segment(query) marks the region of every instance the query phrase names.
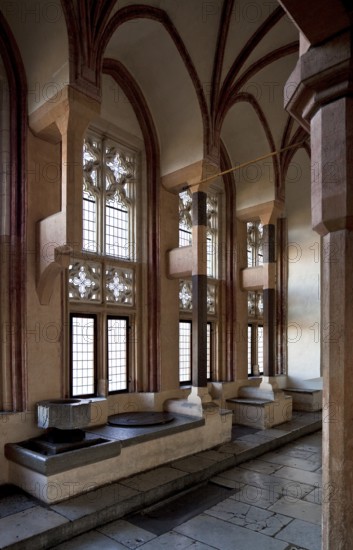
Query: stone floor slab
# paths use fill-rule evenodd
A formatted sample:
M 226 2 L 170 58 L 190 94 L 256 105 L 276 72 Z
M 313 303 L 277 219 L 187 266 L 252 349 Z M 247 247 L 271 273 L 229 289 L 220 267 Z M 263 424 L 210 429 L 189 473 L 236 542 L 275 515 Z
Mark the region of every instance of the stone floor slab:
M 261 508 L 266 509 L 276 502 L 281 498 L 282 494 L 271 491 L 265 490 L 264 488 L 254 487 L 250 485 L 243 485 L 235 495 L 231 497 L 235 500 L 251 505 Z
M 321 527 L 317 525 L 300 520 L 294 520 L 279 533 L 276 535 L 276 539 L 286 541 L 306 550 L 321 550 Z
M 293 481 L 306 484 L 311 485 L 315 487 L 321 486 L 322 480 L 322 474 L 315 472 L 311 472 L 290 467 L 283 467 L 272 474 L 276 477 L 279 477 Z
M 322 488 L 318 487 L 316 487 L 313 491 L 304 497 L 304 500 L 310 502 L 320 505 L 322 504 Z
M 263 461 L 260 459 L 255 459 L 246 462 L 239 465 L 240 468 L 270 475 L 271 474 L 282 468 L 282 466 L 278 464 L 274 464 Z
M 288 546 L 286 542 L 282 543 L 278 546 L 278 540 L 266 536 L 210 516 L 204 515 L 200 515 L 175 529 L 177 532 L 209 545 L 219 550 L 250 550 L 254 549 L 269 550 L 286 550 Z
M 247 442 L 251 443 L 255 443 L 257 445 L 268 443 L 271 441 L 271 438 L 266 436 L 261 433 L 256 433 L 254 434 L 250 434 L 240 437 L 237 441 Z
M 311 450 L 298 448 L 292 445 L 288 445 L 281 450 L 281 453 L 285 456 L 289 456 L 293 458 L 297 458 L 306 459 L 312 460 L 314 458 L 315 462 L 317 460 L 317 456 L 315 452 Z
M 271 511 L 263 509 L 240 502 L 232 498 L 229 498 L 206 511 L 205 513 L 212 516 L 248 529 L 271 536 L 275 535 L 278 532 L 291 521 L 291 518 L 278 514 L 276 514 Z
M 195 455 L 190 457 L 183 458 L 171 463 L 172 467 L 185 472 L 197 472 L 210 467 L 214 466 L 215 462 L 206 458 Z
M 242 487 L 244 486 L 244 483 L 238 482 L 238 481 L 219 476 L 215 476 L 210 479 L 211 482 L 215 484 L 229 489 L 233 489 L 237 491 Z
M 52 510 L 73 521 L 93 513 L 96 513 L 109 507 L 121 503 L 138 495 L 139 492 L 123 485 L 119 483 L 116 483 L 76 497 L 55 505 L 51 507 Z
M 269 510 L 283 514 L 288 516 L 292 518 L 300 519 L 317 525 L 321 525 L 321 507 L 320 505 L 309 502 L 303 500 L 299 500 L 292 502 L 287 498 L 281 498 L 281 499 L 271 506 L 270 506 Z
M 218 477 L 221 477 L 259 488 L 263 491 L 263 494 L 271 493 L 279 493 L 288 498 L 300 499 L 302 498 L 312 491 L 312 485 L 302 483 L 285 479 L 275 475 L 269 475 L 251 471 L 238 467 L 236 467 L 221 473 Z
M 271 428 L 262 430 L 262 434 L 266 437 L 271 438 L 269 439 L 274 439 L 288 435 L 288 430 L 284 429 L 281 429 L 280 425 L 278 428 Z
M 125 520 L 118 520 L 108 524 L 98 529 L 99 532 L 116 541 L 128 548 L 133 550 L 156 538 L 154 534 L 138 527 Z
M 218 451 L 221 453 L 231 454 L 236 455 L 238 455 L 256 447 L 256 444 L 252 442 L 248 442 L 242 441 L 244 442 L 235 442 L 227 443 L 219 447 Z
M 110 550 L 126 550 L 126 547 L 119 543 L 104 535 L 97 532 L 90 532 L 84 534 L 69 541 L 61 544 L 52 548 L 51 550 L 95 550 L 99 549 Z
M 121 484 L 136 490 L 143 492 L 149 491 L 157 487 L 159 487 L 173 481 L 186 475 L 186 473 L 181 471 L 174 468 L 166 467 L 160 467 L 142 474 L 133 476 L 121 481 Z
M 277 451 L 276 452 L 266 453 L 261 457 L 263 461 L 269 462 L 303 470 L 309 471 L 313 471 L 317 469 L 321 464 L 319 460 L 312 461 L 299 458 L 295 458 L 281 453 Z
M 215 450 L 207 450 L 209 451 L 204 451 L 193 456 L 204 458 L 211 461 L 218 462 L 222 461 L 226 459 L 231 459 L 233 455 L 229 453 L 229 454 L 225 453 L 221 453 Z
M 190 538 L 172 531 L 156 538 L 142 546 L 142 550 L 185 550 L 185 549 L 192 550 L 213 550 L 212 547 L 196 541 Z
M 228 521 L 235 518 L 239 519 L 238 525 L 244 525 L 246 516 L 250 509 L 250 505 L 229 498 L 225 500 L 212 507 L 205 512 L 207 514 L 223 520 Z
M 25 510 L 33 507 L 37 505 L 36 501 L 28 496 L 21 493 L 9 495 L 2 499 L 0 497 L 0 518 L 15 514 Z
M 20 512 L 0 519 L 0 548 L 4 548 L 19 541 L 23 541 L 41 533 L 54 529 L 68 522 L 68 520 L 60 515 L 54 512 L 38 506 Z

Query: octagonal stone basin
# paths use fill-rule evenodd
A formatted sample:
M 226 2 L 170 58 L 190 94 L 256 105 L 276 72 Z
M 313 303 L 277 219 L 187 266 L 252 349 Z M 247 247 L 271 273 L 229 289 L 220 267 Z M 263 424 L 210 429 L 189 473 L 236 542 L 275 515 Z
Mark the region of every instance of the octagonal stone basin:
M 48 400 L 37 403 L 37 414 L 38 426 L 45 429 L 50 428 L 57 428 L 63 430 L 83 429 L 89 425 L 91 416 L 91 401 L 86 399 L 54 399 L 52 400 Z

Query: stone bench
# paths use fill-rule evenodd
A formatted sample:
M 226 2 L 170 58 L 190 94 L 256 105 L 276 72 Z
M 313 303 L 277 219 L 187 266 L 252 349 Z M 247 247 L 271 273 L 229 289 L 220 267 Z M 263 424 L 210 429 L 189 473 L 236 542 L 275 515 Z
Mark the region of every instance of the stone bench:
M 240 397 L 226 399 L 227 407 L 233 411 L 233 423 L 248 426 L 261 429 L 267 429 L 285 422 L 291 419 L 292 413 L 292 398 L 284 395 L 284 399 L 272 400 L 258 398 Z
M 298 388 L 287 388 L 283 390 L 286 394 L 291 396 L 293 400 L 293 410 L 302 411 L 318 411 L 322 410 L 322 389 Z

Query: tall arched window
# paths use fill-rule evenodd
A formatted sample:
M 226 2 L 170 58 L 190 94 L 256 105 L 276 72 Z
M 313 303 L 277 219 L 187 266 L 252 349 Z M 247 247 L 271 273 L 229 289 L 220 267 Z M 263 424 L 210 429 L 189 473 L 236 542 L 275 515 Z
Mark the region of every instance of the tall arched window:
M 81 257 L 75 258 L 69 267 L 68 292 L 70 315 L 70 390 L 72 396 L 91 396 L 135 390 L 132 362 L 135 320 L 136 312 L 137 261 L 136 254 L 136 202 L 139 196 L 139 152 L 127 146 L 114 137 L 91 130 L 86 135 L 83 145 L 83 186 L 82 205 L 83 248 Z

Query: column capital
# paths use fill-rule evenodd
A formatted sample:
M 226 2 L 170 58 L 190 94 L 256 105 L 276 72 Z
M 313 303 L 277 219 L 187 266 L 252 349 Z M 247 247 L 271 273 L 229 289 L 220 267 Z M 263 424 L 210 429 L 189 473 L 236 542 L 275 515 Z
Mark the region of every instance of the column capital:
M 352 52 L 353 48 L 352 38 L 353 30 L 350 29 L 318 46 L 312 47 L 300 57 L 294 70 L 287 81 L 284 91 L 284 107 L 306 130 L 310 132 L 310 121 L 320 108 L 326 104 L 331 103 L 341 97 L 353 94 Z
M 194 163 L 181 168 L 175 171 L 162 176 L 162 184 L 166 190 L 175 193 L 179 193 L 186 188 L 190 188 L 191 193 L 201 191 L 207 192 L 209 184 L 202 181 L 212 177 L 220 171 L 219 164 L 208 158 L 204 158 Z
M 255 205 L 241 210 L 237 210 L 236 215 L 238 219 L 244 221 L 248 221 L 255 220 L 259 218 L 263 225 L 274 224 L 279 217 L 282 217 L 285 207 L 284 202 L 276 200 L 272 200 L 267 202 Z
M 285 89 L 285 106 L 292 116 L 307 130 L 311 132 L 312 190 L 311 200 L 313 228 L 321 235 L 345 229 L 353 230 L 353 158 L 351 153 L 353 145 L 353 29 L 350 29 L 320 45 L 311 48 L 301 56 L 293 73 L 287 82 Z

